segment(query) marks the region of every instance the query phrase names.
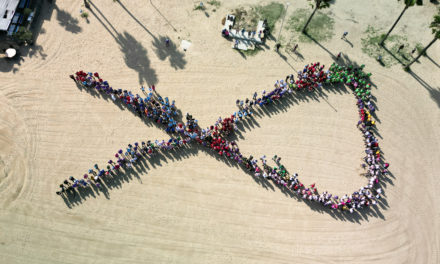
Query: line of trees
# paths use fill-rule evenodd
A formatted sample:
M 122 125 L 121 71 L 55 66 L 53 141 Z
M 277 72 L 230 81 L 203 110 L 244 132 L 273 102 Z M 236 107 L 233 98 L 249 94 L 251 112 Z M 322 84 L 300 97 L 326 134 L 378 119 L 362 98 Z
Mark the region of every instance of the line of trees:
M 408 64 L 404 68 L 408 70 L 411 65 L 416 61 L 424 54 L 426 53 L 426 50 L 440 38 L 440 9 L 439 7 L 438 12 L 434 17 L 434 18 L 429 27 L 430 27 L 434 36 L 433 40 L 419 53 L 419 55 Z
M 440 7 L 438 10 L 438 14 L 435 15 L 434 18 L 429 27 L 431 28 L 434 38 L 418 55 L 415 59 L 405 66 L 405 69 L 409 69 L 412 64 L 419 59 L 421 55 L 426 54 L 426 50 L 434 44 L 436 40 L 440 38 Z M 313 11 L 302 29 L 302 33 L 306 34 L 308 25 L 312 19 L 315 14 L 317 10 L 327 8 L 335 1 L 333 0 L 307 0 L 313 2 L 312 7 L 313 7 Z M 409 7 L 416 5 L 422 5 L 423 1 L 419 0 L 403 0 L 405 6 L 403 10 L 388 32 L 379 44 L 383 46 L 385 41 L 388 37 Z M 398 0 L 399 2 L 402 0 Z
M 307 27 L 318 9 L 322 9 L 327 8 L 330 6 L 330 2 L 332 2 L 332 0 L 307 0 L 310 1 L 314 1 L 314 6 L 312 3 L 312 7 L 314 7 L 314 9 L 311 15 L 304 26 L 302 30 L 303 33 L 307 33 L 306 32 Z
M 410 7 L 415 5 L 416 4 L 416 0 L 404 0 L 405 6 L 405 7 L 397 19 L 394 23 L 391 28 L 383 39 L 380 43 L 380 44 L 382 47 L 385 41 L 388 37 L 389 35 L 400 20 L 403 15 L 407 10 Z M 401 0 L 397 0 L 399 1 Z

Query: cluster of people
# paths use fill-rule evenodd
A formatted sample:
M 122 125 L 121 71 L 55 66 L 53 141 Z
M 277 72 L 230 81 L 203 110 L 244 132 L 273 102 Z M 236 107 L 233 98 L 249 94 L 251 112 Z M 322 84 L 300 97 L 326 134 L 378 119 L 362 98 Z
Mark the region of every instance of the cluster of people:
M 322 85 L 327 79 L 327 78 L 329 71 L 325 72 L 323 71 L 324 67 L 324 65 L 321 66 L 319 62 L 316 62 L 316 63 L 305 65 L 303 71 L 298 71 L 298 76 L 297 80 L 295 84 L 298 89 L 307 89 L 310 91 L 314 90 L 312 89 L 320 88 Z
M 68 194 L 76 188 L 86 188 L 92 184 L 98 187 L 102 185 L 101 178 L 116 175 L 121 168 L 125 170 L 130 169 L 141 158 L 150 159 L 157 151 L 166 151 L 186 145 L 192 142 L 198 143 L 212 150 L 219 155 L 237 162 L 256 177 L 271 180 L 281 187 L 285 188 L 307 200 L 318 202 L 333 209 L 352 212 L 361 208 L 376 204 L 382 193 L 379 182 L 381 177 L 386 176 L 389 164 L 384 162 L 375 133 L 375 123 L 372 116 L 375 109 L 371 99 L 371 85 L 369 81 L 370 73 L 363 73 L 364 65 L 358 67 L 348 66 L 341 66 L 335 63 L 331 65 L 330 69 L 324 72 L 324 66 L 317 62 L 305 66 L 303 71 L 298 73 L 298 79 L 296 83 L 293 74 L 288 75 L 284 80 L 277 80 L 274 85 L 274 89 L 268 92 L 264 90 L 259 97 L 256 91 L 251 100 L 236 100 L 239 111 L 226 118 L 219 117 L 215 124 L 203 129 L 198 126 L 197 121 L 190 114 L 186 115 L 187 123 L 176 123 L 171 116 L 178 115 L 173 102 L 171 105 L 166 97 L 164 101 L 158 94 L 150 92 L 145 100 L 128 92 L 116 93 L 123 102 L 130 105 L 135 109 L 140 108 L 140 102 L 144 102 L 145 116 L 152 118 L 157 122 L 165 124 L 173 123 L 171 131 L 167 125 L 165 131 L 176 134 L 167 141 L 151 141 L 129 144 L 124 152 L 121 148 L 115 155 L 115 161 L 109 159 L 107 169 L 99 169 L 98 164 L 80 179 L 71 177 L 60 185 L 61 189 L 57 194 Z M 360 119 L 358 123 L 358 127 L 364 135 L 365 143 L 365 163 L 360 166 L 366 169 L 369 180 L 367 185 L 349 195 L 347 194 L 341 197 L 331 194 L 326 191 L 319 193 L 315 183 L 307 185 L 300 181 L 297 173 L 290 174 L 281 162 L 281 158 L 276 155 L 272 158 L 277 166 L 269 167 L 265 156 L 260 158 L 262 164 L 252 156 L 246 157 L 241 154 L 236 142 L 227 140 L 227 136 L 235 131 L 238 123 L 252 116 L 254 107 L 264 107 L 289 95 L 295 91 L 300 92 L 306 88 L 310 91 L 322 87 L 323 82 L 329 85 L 337 83 L 342 83 L 348 86 L 353 92 L 357 100 Z M 76 73 L 75 81 L 86 87 L 107 93 L 115 91 L 99 78 L 99 74 L 85 73 L 81 71 Z
M 163 98 L 159 95 L 156 94 L 154 85 L 150 86 L 148 93 L 143 86 L 141 89 L 144 94 L 145 98 L 144 98 L 138 94 L 135 95 L 130 91 L 119 89 L 113 89 L 107 82 L 102 80 L 97 72 L 93 73 L 89 72 L 79 71 L 74 75 L 69 76 L 79 84 L 85 87 L 95 89 L 99 92 L 103 92 L 111 97 L 113 101 L 119 101 L 126 105 L 141 117 L 145 116 L 153 120 L 157 123 L 164 125 L 167 132 L 175 132 L 178 123 L 175 119 L 177 113 L 174 101 L 170 102 L 168 97 Z
M 308 88 L 309 91 L 322 86 L 322 83 L 342 83 L 348 86 L 353 92 L 357 100 L 360 119 L 358 123 L 358 127 L 364 135 L 366 150 L 365 164 L 360 165 L 368 170 L 367 174 L 369 178 L 367 185 L 349 195 L 347 194 L 341 197 L 325 192 L 319 193 L 315 184 L 307 186 L 299 181 L 297 172 L 291 176 L 280 162 L 279 157 L 273 157 L 278 166 L 272 167 L 268 166 L 264 157 L 260 158 L 263 164 L 262 168 L 258 166 L 258 162 L 252 155 L 248 158 L 243 158 L 243 163 L 246 169 L 254 173 L 255 177 L 263 177 L 271 180 L 298 194 L 302 198 L 318 202 L 333 209 L 346 210 L 350 212 L 365 207 L 376 204 L 382 193 L 379 182 L 381 177 L 387 176 L 389 164 L 383 161 L 377 138 L 374 136 L 375 122 L 372 116 L 375 110 L 374 104 L 371 100 L 371 85 L 368 81 L 371 74 L 363 72 L 364 65 L 357 67 L 350 66 L 346 67 L 335 64 L 331 65 L 330 69 L 324 72 L 324 66 L 320 66 L 319 62 L 311 64 L 305 66 L 303 71 L 298 73 L 298 79 L 295 85 L 289 86 L 288 83 L 295 79 L 291 75 L 286 77 L 286 81 L 280 80 L 275 83 L 275 89 L 267 94 L 264 90 L 262 98 L 256 98 L 257 94 L 255 92 L 253 101 L 260 102 L 258 105 L 262 106 L 261 102 L 268 104 L 281 98 L 282 92 L 286 92 L 292 93 L 293 90 L 304 88 Z M 237 100 L 238 105 L 243 105 L 243 101 Z

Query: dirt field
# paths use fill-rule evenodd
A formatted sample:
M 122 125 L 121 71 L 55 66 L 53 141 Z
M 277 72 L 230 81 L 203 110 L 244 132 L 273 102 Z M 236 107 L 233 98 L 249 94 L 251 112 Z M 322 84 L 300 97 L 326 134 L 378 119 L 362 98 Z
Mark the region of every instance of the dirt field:
M 223 0 L 219 8 L 205 3 L 207 12 L 193 9 L 199 1 L 181 0 L 120 0 L 92 0 L 88 20 L 80 17 L 80 9 L 85 10 L 80 0 L 44 1 L 40 33 L 34 46 L 23 50 L 21 61 L 0 61 L 0 263 L 312 263 L 439 263 L 439 208 L 434 199 L 439 186 L 440 156 L 440 41 L 434 44 L 408 74 L 398 65 L 383 67 L 374 59 L 361 52 L 361 40 L 369 24 L 386 32 L 403 9 L 402 3 L 394 1 L 337 0 L 333 6 L 323 12 L 334 19 L 334 38 L 325 42 L 300 43 L 301 57 L 282 50 L 280 54 L 272 51 L 276 41 L 270 40 L 264 50 L 253 56 L 243 55 L 231 49 L 231 43 L 221 37 L 221 19 L 239 5 L 269 3 L 251 0 Z M 138 94 L 141 84 L 155 84 L 159 93 L 172 99 L 183 113 L 189 112 L 205 127 L 236 111 L 235 100 L 272 88 L 275 81 L 299 70 L 307 63 L 318 61 L 329 66 L 338 52 L 343 52 L 343 60 L 366 65 L 366 70 L 371 73 L 376 98 L 380 143 L 393 174 L 385 189 L 385 205 L 353 217 L 310 206 L 274 188 L 261 186 L 240 169 L 220 161 L 205 151 L 194 149 L 166 159 L 142 172 L 132 174 L 105 195 L 101 193 L 69 208 L 56 193 L 59 183 L 71 175 L 80 176 L 96 163 L 105 164 L 119 148 L 144 139 L 166 139 L 166 133 L 114 104 L 77 88 L 68 75 L 78 70 L 97 71 L 116 88 L 128 89 Z M 292 104 L 283 111 L 273 112 L 256 120 L 254 127 L 247 127 L 238 140 L 242 152 L 256 157 L 280 155 L 288 169 L 299 173 L 306 183 L 316 182 L 321 189 L 344 195 L 357 189 L 367 181 L 359 175 L 363 149 L 362 138 L 356 126 L 358 116 L 354 98 L 346 89 Z M 433 37 L 427 26 L 436 10 L 434 5 L 426 1 L 425 6 L 410 8 L 392 33 L 405 35 L 410 41 L 428 44 Z M 305 0 L 291 2 L 287 17 L 300 8 L 310 8 Z M 179 48 L 181 39 L 193 43 L 186 52 Z M 294 33 L 283 29 L 282 38 L 287 41 Z M 345 30 L 352 45 L 339 38 Z M 165 47 L 163 40 L 168 37 L 173 41 L 170 48 Z M 281 19 L 273 31 L 278 35 Z

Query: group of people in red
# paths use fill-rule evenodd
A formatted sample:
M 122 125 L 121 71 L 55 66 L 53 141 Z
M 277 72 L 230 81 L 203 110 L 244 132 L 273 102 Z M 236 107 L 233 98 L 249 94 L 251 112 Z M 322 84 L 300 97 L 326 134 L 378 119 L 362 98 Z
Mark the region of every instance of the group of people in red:
M 300 89 L 304 88 L 309 90 L 310 91 L 317 88 L 322 86 L 322 82 L 323 83 L 326 81 L 328 72 L 326 73 L 323 71 L 324 67 L 324 65 L 321 66 L 319 62 L 317 62 L 312 64 L 306 65 L 303 70 L 304 71 L 298 71 L 298 77 L 296 81 L 296 85 L 298 89 Z

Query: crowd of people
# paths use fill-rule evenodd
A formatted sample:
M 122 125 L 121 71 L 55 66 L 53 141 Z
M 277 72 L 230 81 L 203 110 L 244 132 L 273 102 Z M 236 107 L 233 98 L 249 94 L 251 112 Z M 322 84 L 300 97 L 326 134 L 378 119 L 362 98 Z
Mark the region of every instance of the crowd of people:
M 101 189 L 103 183 L 101 179 L 107 177 L 115 177 L 122 170 L 129 170 L 141 159 L 149 159 L 154 157 L 155 153 L 174 149 L 196 142 L 212 150 L 218 155 L 236 162 L 256 177 L 265 180 L 271 180 L 282 188 L 287 189 L 302 198 L 311 201 L 318 202 L 327 207 L 351 212 L 377 203 L 381 196 L 382 190 L 380 186 L 381 177 L 386 177 L 389 164 L 384 161 L 375 133 L 375 122 L 373 117 L 375 109 L 371 97 L 371 85 L 369 81 L 370 74 L 363 71 L 364 65 L 357 67 L 332 64 L 328 70 L 324 72 L 324 66 L 317 62 L 305 66 L 303 70 L 298 72 L 296 82 L 293 74 L 288 75 L 285 79 L 277 80 L 270 92 L 262 91 L 260 97 L 256 91 L 251 99 L 235 101 L 240 110 L 225 118 L 219 117 L 214 124 L 206 128 L 200 128 L 197 121 L 190 114 L 186 113 L 186 122 L 178 122 L 176 116 L 178 115 L 174 102 L 170 103 L 168 98 L 163 99 L 155 92 L 155 88 L 149 87 L 149 92 L 145 94 L 145 88 L 141 88 L 146 98 L 125 90 L 111 88 L 108 83 L 100 78 L 98 73 L 87 73 L 80 71 L 71 76 L 78 84 L 88 89 L 95 89 L 99 92 L 111 95 L 114 101 L 118 100 L 129 106 L 142 117 L 149 118 L 164 125 L 164 129 L 170 134 L 170 139 L 166 141 L 150 140 L 145 142 L 129 144 L 125 150 L 120 149 L 114 156 L 115 160 L 109 160 L 106 169 L 100 169 L 97 164 L 79 179 L 72 176 L 60 185 L 61 190 L 56 193 L 65 196 L 75 195 L 78 188 L 88 188 L 91 184 Z M 365 162 L 361 166 L 366 169 L 368 177 L 368 183 L 355 192 L 340 197 L 326 192 L 319 192 L 315 183 L 308 185 L 301 182 L 297 173 L 290 174 L 281 162 L 281 158 L 275 155 L 272 159 L 277 166 L 269 166 L 265 156 L 261 157 L 260 161 L 252 156 L 247 157 L 241 154 L 236 142 L 227 139 L 228 135 L 237 130 L 237 124 L 247 118 L 252 117 L 254 107 L 264 107 L 296 92 L 312 92 L 316 89 L 323 88 L 323 84 L 333 85 L 338 83 L 346 84 L 352 91 L 356 98 L 359 112 L 359 121 L 357 125 L 365 138 Z
M 119 89 L 114 89 L 109 85 L 107 81 L 104 81 L 100 78 L 99 73 L 94 73 L 81 71 L 77 71 L 75 75 L 71 75 L 71 78 L 81 85 L 87 88 L 93 89 L 111 96 L 112 100 L 121 102 L 126 105 L 140 116 L 144 116 L 150 119 L 154 120 L 154 122 L 164 125 L 167 132 L 175 132 L 177 124 L 175 117 L 177 113 L 174 101 L 170 102 L 168 97 L 163 98 L 159 95 L 156 94 L 154 85 L 150 87 L 148 92 L 146 92 L 144 87 L 140 87 L 146 98 L 144 98 L 138 94 L 135 95 L 130 91 Z
M 319 62 L 308 65 L 306 65 L 303 70 L 304 71 L 298 71 L 298 79 L 296 82 L 296 86 L 298 89 L 305 88 L 309 90 L 310 91 L 317 88 L 322 86 L 322 83 L 326 81 L 329 72 L 328 70 L 325 74 L 324 70 L 323 72 L 324 66 L 323 64 L 321 67 Z

